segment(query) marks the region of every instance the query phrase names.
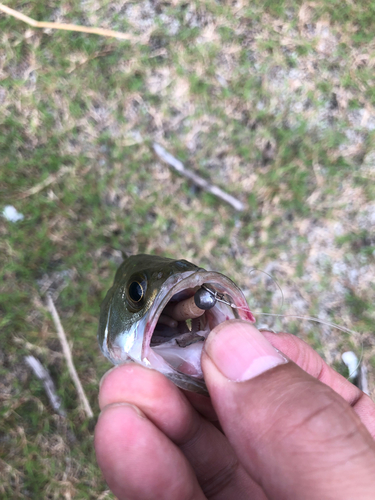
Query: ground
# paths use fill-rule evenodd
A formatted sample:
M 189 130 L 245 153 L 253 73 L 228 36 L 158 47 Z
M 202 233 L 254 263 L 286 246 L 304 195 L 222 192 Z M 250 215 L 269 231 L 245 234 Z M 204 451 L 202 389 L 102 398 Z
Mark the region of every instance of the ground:
M 112 498 L 96 464 L 92 443 L 94 422 L 88 421 L 79 405 L 45 301 L 44 292 L 51 290 L 70 343 L 78 373 L 97 418 L 97 394 L 100 377 L 111 366 L 100 353 L 96 339 L 99 305 L 111 283 L 124 251 L 132 254 L 140 252 L 182 258 L 230 276 L 244 292 L 260 326 L 289 331 L 308 341 L 337 370 L 347 375 L 340 354 L 353 349 L 367 367 L 370 393 L 375 398 L 375 230 L 375 42 L 375 1 L 342 4 L 338 0 L 218 2 L 76 0 L 27 2 L 19 0 L 5 4 L 37 20 L 98 26 L 131 34 L 128 41 L 75 32 L 35 29 L 7 15 L 0 13 L 0 210 L 11 204 L 25 217 L 14 223 L 0 216 L 0 390 L 2 429 L 0 433 L 0 495 L 4 498 Z M 197 174 L 239 199 L 247 207 L 240 213 L 169 169 L 153 152 L 152 143 L 157 142 Z M 67 411 L 67 419 L 54 414 L 43 388 L 23 360 L 29 353 L 37 357 L 50 372 Z M 351 329 L 351 333 L 295 318 L 273 318 L 260 313 L 312 316 Z

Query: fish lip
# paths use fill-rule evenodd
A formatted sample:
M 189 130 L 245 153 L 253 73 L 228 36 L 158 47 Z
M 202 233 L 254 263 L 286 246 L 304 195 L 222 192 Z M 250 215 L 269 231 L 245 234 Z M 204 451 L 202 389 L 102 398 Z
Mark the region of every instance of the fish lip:
M 176 275 L 171 276 L 164 282 L 151 307 L 147 314 L 147 319 L 145 327 L 142 348 L 142 359 L 147 361 L 147 353 L 150 348 L 151 339 L 158 320 L 164 308 L 173 296 L 177 293 L 188 288 L 192 288 L 211 282 L 218 284 L 222 281 L 222 285 L 224 293 L 232 292 L 234 304 L 238 307 L 239 314 L 242 318 L 255 323 L 255 319 L 250 310 L 246 300 L 242 292 L 236 284 L 226 276 L 220 273 L 213 271 L 207 271 L 200 268 L 193 271 L 187 271 L 180 274 L 176 281 Z

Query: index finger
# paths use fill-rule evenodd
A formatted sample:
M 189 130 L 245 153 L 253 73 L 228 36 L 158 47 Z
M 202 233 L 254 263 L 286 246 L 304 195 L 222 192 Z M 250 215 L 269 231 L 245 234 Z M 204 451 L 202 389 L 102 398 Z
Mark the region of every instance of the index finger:
M 265 500 L 264 494 L 258 486 L 248 475 L 239 463 L 233 450 L 225 436 L 213 425 L 199 414 L 188 402 L 181 391 L 161 373 L 132 363 L 119 366 L 107 373 L 101 384 L 99 396 L 99 405 L 102 410 L 111 405 L 118 403 L 129 403 L 142 411 L 149 420 L 173 443 L 178 446 L 192 466 L 204 495 L 212 500 L 223 500 L 229 498 L 243 500 L 250 497 L 255 500 Z M 153 458 L 152 446 L 146 456 Z M 122 436 L 117 436 L 120 441 Z

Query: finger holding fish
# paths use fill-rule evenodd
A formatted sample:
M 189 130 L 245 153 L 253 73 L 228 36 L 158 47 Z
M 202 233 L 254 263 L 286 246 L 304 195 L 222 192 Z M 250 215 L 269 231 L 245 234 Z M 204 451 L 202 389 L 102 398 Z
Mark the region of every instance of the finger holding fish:
M 164 500 L 180 499 L 185 500 L 206 500 L 190 465 L 180 450 L 137 408 L 132 405 L 120 403 L 106 406 L 99 417 L 95 433 L 95 446 L 98 463 L 109 486 L 119 500 L 146 500 L 153 498 Z
M 131 404 L 140 410 L 151 423 L 169 439 L 173 445 L 177 445 L 183 453 L 193 469 L 204 493 L 210 498 L 216 500 L 224 500 L 228 498 L 245 499 L 251 491 L 255 500 L 266 500 L 260 489 L 237 463 L 237 459 L 225 436 L 210 422 L 197 412 L 191 405 L 180 390 L 160 373 L 134 364 L 126 364 L 113 369 L 104 376 L 101 384 L 99 396 L 99 404 L 102 411 L 116 404 L 123 403 Z M 107 452 L 112 453 L 109 448 L 102 447 L 99 451 L 103 461 Z M 105 434 L 105 428 L 98 428 L 99 435 Z M 130 421 L 127 432 L 132 432 L 133 425 Z M 124 438 L 119 434 L 119 440 Z M 244 490 L 248 493 L 244 497 Z
M 182 493 L 168 497 L 158 494 L 157 484 L 165 482 L 173 486 L 177 475 L 179 481 L 176 487 L 182 484 L 184 493 L 194 486 L 193 498 L 208 498 L 215 500 L 230 498 L 260 500 L 265 500 L 264 493 L 245 471 L 243 465 L 239 464 L 227 437 L 190 405 L 182 392 L 160 373 L 129 362 L 111 370 L 103 378 L 100 389 L 99 402 L 102 412 L 96 431 L 95 439 L 98 461 L 111 488 L 121 498 L 169 498 L 185 498 Z M 290 394 L 288 380 L 283 387 L 274 388 L 280 381 L 277 377 L 267 383 L 267 393 L 260 387 L 256 396 L 252 389 L 251 396 L 241 397 L 237 402 L 238 408 L 248 407 L 247 418 L 269 411 L 277 398 L 267 398 L 268 391 L 276 391 L 279 398 Z M 218 400 L 215 393 L 215 404 L 219 411 L 223 428 L 229 429 L 233 440 L 233 432 L 240 436 L 239 446 L 244 447 L 243 437 L 255 429 L 243 429 L 245 419 L 230 408 L 228 396 Z M 288 339 L 282 334 L 278 346 L 295 358 L 305 359 L 305 371 L 315 372 L 317 368 L 307 350 L 309 346 L 302 344 L 293 349 L 287 346 Z M 285 434 L 279 420 L 261 418 L 259 422 L 259 438 L 254 436 L 254 444 L 249 450 L 259 447 L 264 455 L 265 444 L 270 445 L 269 439 L 264 440 L 265 429 L 274 429 L 276 422 L 281 436 Z M 186 463 L 182 462 L 176 450 L 177 445 L 192 467 L 201 489 L 197 490 Z M 263 472 L 269 480 L 273 476 L 267 472 L 273 458 L 273 453 L 264 459 Z M 190 402 L 201 412 L 200 404 L 194 398 L 209 400 L 195 393 L 188 393 Z M 238 384 L 225 382 L 225 390 L 233 391 Z M 230 337 L 237 335 L 234 329 L 241 326 L 233 322 Z M 292 454 L 295 445 L 291 436 L 290 449 Z M 298 405 L 291 416 L 298 416 Z M 276 436 L 272 443 L 278 444 L 280 439 Z M 280 467 L 286 466 L 285 461 L 280 461 Z M 288 428 L 291 413 L 285 423 Z M 289 477 L 285 471 L 281 475 Z M 167 440 L 161 438 L 161 432 Z M 311 442 L 307 448 L 311 451 Z M 164 470 L 167 463 L 168 471 Z M 201 491 L 206 495 L 201 497 Z
M 355 411 L 369 431 L 371 435 L 375 438 L 375 405 L 371 398 L 328 365 L 319 355 L 316 351 L 301 339 L 289 333 L 282 333 L 276 334 L 264 330 L 263 334 L 272 345 L 281 351 L 307 373 L 327 385 L 343 398 Z
M 339 393 L 320 381 L 303 370 L 272 345 L 253 325 L 243 321 L 231 321 L 222 324 L 213 331 L 205 344 L 202 356 L 202 366 L 213 403 L 224 432 L 237 454 L 239 460 L 252 478 L 261 485 L 269 499 L 288 498 L 303 498 L 307 500 L 317 500 L 322 498 L 361 499 L 372 500 L 375 486 L 375 443 L 369 432 L 348 403 Z
M 96 442 L 99 464 L 111 482 L 115 475 L 122 486 L 120 498 L 208 498 L 218 500 L 227 498 L 265 500 L 265 493 L 252 478 L 256 478 L 271 498 L 278 498 L 280 484 L 289 499 L 298 489 L 299 497 L 307 490 L 300 477 L 314 484 L 319 480 L 314 466 L 321 451 L 314 452 L 304 430 L 307 419 L 300 418 L 301 414 L 320 416 L 321 409 L 335 424 L 323 418 L 319 422 L 331 437 L 339 415 L 347 415 L 347 427 L 360 426 L 340 396 L 352 405 L 366 425 L 366 418 L 373 419 L 374 409 L 352 386 L 343 384 L 339 375 L 316 362 L 319 356 L 300 342 L 294 350 L 288 338 L 282 336 L 262 335 L 249 324 L 255 320 L 242 293 L 232 281 L 219 273 L 209 272 L 183 260 L 179 261 L 152 256 L 138 255 L 127 259 L 119 269 L 113 285 L 102 305 L 98 337 L 103 352 L 115 365 L 131 359 L 137 363 L 123 365 L 109 372 L 102 381 L 99 398 L 102 414 L 96 430 Z M 222 360 L 226 359 L 226 369 L 221 375 L 210 358 L 214 345 L 218 353 L 217 333 L 223 328 L 227 332 L 219 350 Z M 238 341 L 249 335 L 256 341 L 250 349 L 239 348 Z M 168 496 L 158 496 L 157 477 L 176 490 L 164 489 Z M 368 442 L 369 435 L 364 427 L 360 431 L 362 442 Z M 263 362 L 272 363 L 264 375 L 259 369 Z M 236 374 L 242 364 L 246 376 L 239 379 Z M 213 401 L 201 395 L 206 393 L 205 378 Z M 319 407 L 319 397 L 323 403 L 330 401 L 336 403 L 323 408 Z M 325 461 L 329 464 L 331 451 L 323 449 Z M 291 465 L 302 470 L 297 476 L 288 469 Z M 298 448 L 306 460 L 302 463 L 294 451 Z M 263 361 L 254 359 L 257 344 Z M 284 398 L 286 402 L 284 416 L 279 402 Z M 293 422 L 297 422 L 298 440 L 294 436 Z M 302 367 L 302 371 L 285 357 L 282 352 Z M 279 461 L 278 456 L 289 456 L 288 460 Z M 314 441 L 319 445 L 320 429 Z M 319 379 L 338 393 L 320 384 Z M 142 482 L 141 476 L 148 475 L 147 481 Z M 266 338 L 277 348 L 275 352 Z M 338 449 L 342 438 L 338 433 Z M 176 386 L 189 391 L 183 393 Z M 319 380 L 314 381 L 307 372 Z M 314 414 L 314 404 L 319 410 Z

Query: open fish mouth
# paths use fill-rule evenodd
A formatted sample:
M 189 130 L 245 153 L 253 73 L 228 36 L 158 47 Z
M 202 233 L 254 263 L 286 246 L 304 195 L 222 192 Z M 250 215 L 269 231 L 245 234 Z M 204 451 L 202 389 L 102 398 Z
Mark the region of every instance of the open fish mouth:
M 163 373 L 181 388 L 206 393 L 201 366 L 201 355 L 204 341 L 213 328 L 226 320 L 238 318 L 254 322 L 255 320 L 240 289 L 228 278 L 220 273 L 200 270 L 195 272 L 182 273 L 176 280 L 176 276 L 170 277 L 163 285 L 147 315 L 147 320 L 145 325 L 142 350 L 142 360 L 143 364 L 157 369 Z M 195 306 L 195 295 L 202 290 L 212 297 L 214 304 L 207 309 L 201 309 Z M 182 311 L 180 306 L 188 305 Z
M 211 330 L 224 321 L 237 318 L 255 322 L 242 291 L 227 277 L 219 273 L 202 269 L 184 260 L 176 260 L 141 254 L 126 259 L 117 271 L 114 282 L 102 303 L 98 331 L 98 341 L 103 354 L 114 364 L 120 364 L 130 360 L 161 372 L 181 388 L 199 393 L 208 394 L 205 386 L 201 364 L 201 355 L 204 342 Z

